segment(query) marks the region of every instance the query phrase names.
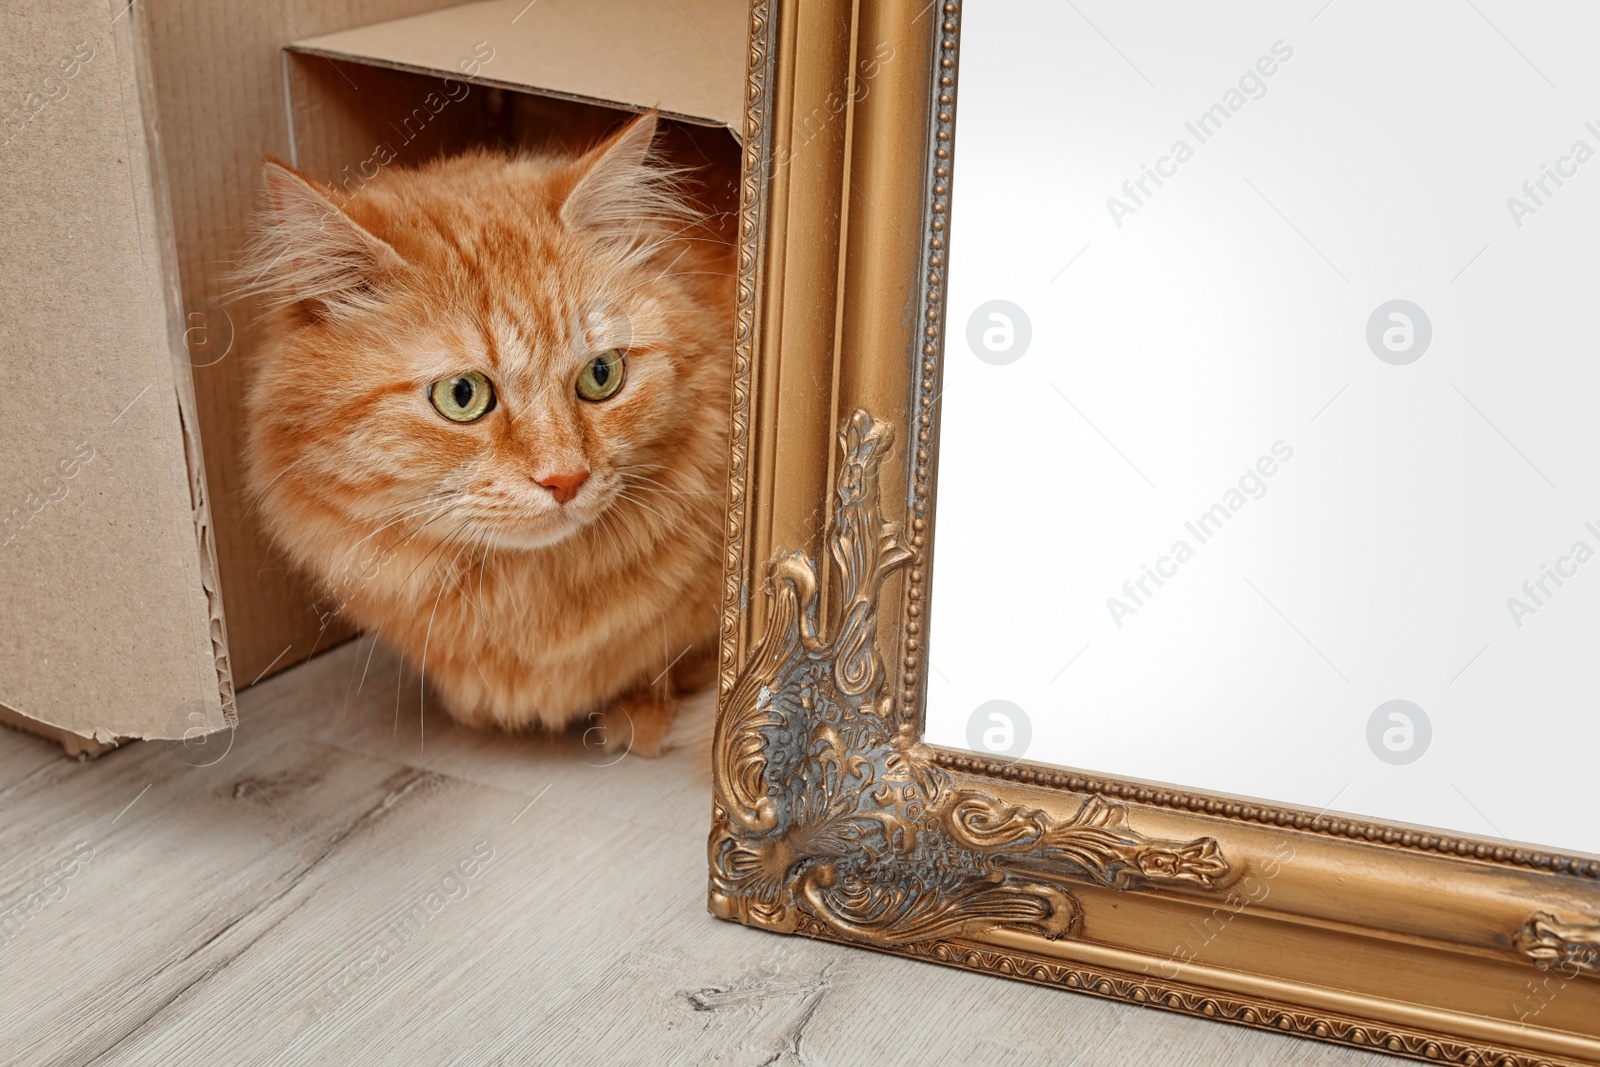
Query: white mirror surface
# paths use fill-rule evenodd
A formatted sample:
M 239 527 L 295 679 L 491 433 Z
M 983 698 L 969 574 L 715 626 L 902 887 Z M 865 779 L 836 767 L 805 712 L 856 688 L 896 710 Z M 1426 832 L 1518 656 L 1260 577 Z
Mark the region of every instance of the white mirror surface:
M 963 5 L 929 647 L 927 740 L 977 751 L 1568 850 L 1600 854 L 1600 437 L 1596 310 L 1600 266 L 1600 8 L 1585 4 L 1350 0 L 1125 6 L 1103 0 L 977 0 Z

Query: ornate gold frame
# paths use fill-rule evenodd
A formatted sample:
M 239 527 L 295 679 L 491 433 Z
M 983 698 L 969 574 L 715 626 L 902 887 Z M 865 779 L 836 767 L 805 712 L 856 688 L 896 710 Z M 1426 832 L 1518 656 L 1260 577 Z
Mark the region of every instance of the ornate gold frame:
M 960 4 L 955 0 L 753 0 L 751 13 L 727 556 L 710 859 L 710 910 L 719 917 L 1285 1032 L 1455 1064 L 1600 1064 L 1600 860 L 1025 763 L 1010 765 L 921 742 L 922 653 L 934 500 L 943 291 Z

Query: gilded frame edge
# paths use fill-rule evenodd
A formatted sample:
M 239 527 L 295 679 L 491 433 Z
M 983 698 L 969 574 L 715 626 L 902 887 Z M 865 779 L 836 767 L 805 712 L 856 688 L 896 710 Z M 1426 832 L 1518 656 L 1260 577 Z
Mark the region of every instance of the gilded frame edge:
M 1039 765 L 1008 764 L 920 743 L 920 619 L 926 602 L 943 326 L 940 236 L 949 211 L 949 183 L 932 180 L 953 139 L 960 0 L 925 7 L 902 0 L 751 0 L 738 266 L 735 379 L 710 860 L 712 913 L 756 925 L 1442 1063 L 1600 1064 L 1600 981 L 1591 980 L 1600 948 L 1600 860 Z M 1251 949 L 1209 968 L 1187 959 L 1159 979 L 1131 968 L 1150 948 L 1083 936 L 1084 893 L 1115 892 L 1123 902 L 1148 902 L 1150 918 L 1210 903 L 1247 873 L 1263 871 L 1268 840 L 1289 840 L 1310 859 L 1288 881 L 1290 901 L 1247 918 L 1295 952 L 1315 952 L 1323 935 L 1369 940 L 1424 970 L 1448 963 L 1432 996 L 1339 990 L 1238 963 Z M 969 883 L 940 914 L 924 893 L 917 920 L 882 894 L 852 911 L 836 857 L 794 854 L 795 808 L 848 801 L 863 811 L 861 779 L 916 795 L 867 813 L 915 837 L 918 823 L 991 859 L 1042 847 L 1091 859 L 995 888 Z M 1562 1007 L 1535 1026 L 1449 1006 L 1487 976 L 1508 987 L 1542 977 L 1534 967 L 1561 968 Z M 1396 914 L 1382 929 L 1319 893 L 1316 870 L 1355 864 L 1373 895 L 1356 903 Z M 791 662 L 810 662 L 800 689 L 833 701 L 781 725 L 767 684 L 782 674 L 778 645 Z M 786 297 L 822 270 L 834 271 L 833 322 L 784 319 Z M 908 59 L 860 95 L 862 40 L 893 41 Z M 764 794 L 773 739 L 798 742 L 808 755 L 789 757 L 797 792 Z M 844 87 L 845 106 L 819 133 L 805 126 L 827 86 Z M 742 863 L 774 898 L 769 909 L 727 891 Z M 926 164 L 885 180 L 913 141 Z M 826 403 L 796 396 L 795 383 L 826 383 Z M 844 637 L 852 609 L 869 617 L 868 631 Z M 1447 871 L 1461 892 L 1422 894 Z M 1264 996 L 1228 988 L 1228 970 L 1245 983 L 1274 991 Z M 944 102 L 933 94 L 941 70 L 951 78 Z M 888 906 L 902 926 L 872 926 Z M 914 171 L 915 195 L 906 206 L 904 173 Z M 907 442 L 891 453 L 885 436 Z

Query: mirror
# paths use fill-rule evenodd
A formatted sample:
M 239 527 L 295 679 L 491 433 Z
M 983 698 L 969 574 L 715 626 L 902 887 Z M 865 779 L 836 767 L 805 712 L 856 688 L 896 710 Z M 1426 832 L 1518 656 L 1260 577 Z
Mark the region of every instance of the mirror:
M 1600 12 L 1577 4 L 1383 4 L 1370 0 L 1163 6 L 1160 17 L 1116 5 L 1013 1 L 963 9 L 924 736 L 937 745 L 1568 850 L 1600 854 L 1591 782 L 1600 733 L 1600 477 L 1595 458 L 1600 377 L 1589 314 L 1600 286 L 1600 71 L 1589 54 Z

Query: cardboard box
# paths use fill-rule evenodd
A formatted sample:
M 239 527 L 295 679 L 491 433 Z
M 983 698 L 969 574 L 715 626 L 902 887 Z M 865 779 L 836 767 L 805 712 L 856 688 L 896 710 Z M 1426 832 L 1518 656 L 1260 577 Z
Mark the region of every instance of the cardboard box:
M 260 337 L 253 307 L 226 302 L 223 276 L 239 255 L 259 195 L 261 157 L 271 154 L 349 189 L 384 156 L 405 164 L 476 145 L 587 147 L 634 112 L 657 107 L 667 119 L 664 143 L 675 161 L 705 168 L 707 204 L 732 226 L 737 206 L 739 129 L 743 107 L 746 12 L 743 0 L 498 0 L 440 9 L 425 0 L 353 0 L 319 7 L 307 0 L 224 8 L 197 0 L 142 0 L 107 19 L 104 5 L 72 0 L 43 15 L 12 6 L 0 58 L 0 251 L 14 281 L 0 296 L 0 653 L 0 720 L 57 738 L 72 752 L 96 752 L 127 738 L 174 739 L 235 725 L 234 690 L 350 636 L 320 613 L 317 594 L 271 550 L 242 486 L 243 397 Z

